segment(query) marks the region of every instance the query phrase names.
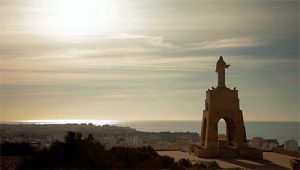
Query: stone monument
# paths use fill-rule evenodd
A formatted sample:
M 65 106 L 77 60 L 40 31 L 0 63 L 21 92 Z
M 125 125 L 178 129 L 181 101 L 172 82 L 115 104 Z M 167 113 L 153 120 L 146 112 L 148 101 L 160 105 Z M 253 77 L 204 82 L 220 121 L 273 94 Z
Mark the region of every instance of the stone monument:
M 258 159 L 262 159 L 262 152 L 257 150 L 253 148 L 249 148 L 247 142 L 246 138 L 246 134 L 242 111 L 239 106 L 238 92 L 236 88 L 232 89 L 227 88 L 225 84 L 225 69 L 230 67 L 228 66 L 221 55 L 216 65 L 216 71 L 218 74 L 218 86 L 210 90 L 206 91 L 205 109 L 203 112 L 202 122 L 201 137 L 200 144 L 191 144 L 188 149 L 189 153 L 195 155 L 199 157 L 210 158 L 239 158 Z M 224 119 L 226 123 L 226 140 L 218 140 L 218 123 L 220 119 Z

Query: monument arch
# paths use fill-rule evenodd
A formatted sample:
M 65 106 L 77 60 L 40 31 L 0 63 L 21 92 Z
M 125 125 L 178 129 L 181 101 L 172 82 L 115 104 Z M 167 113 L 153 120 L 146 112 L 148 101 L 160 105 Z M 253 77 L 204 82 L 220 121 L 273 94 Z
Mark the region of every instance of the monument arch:
M 231 147 L 235 147 L 234 144 L 234 138 L 233 138 L 235 130 L 235 126 L 233 121 L 228 118 L 224 117 L 223 119 L 223 117 L 219 119 L 217 124 L 218 132 L 217 132 L 219 136 L 220 134 L 219 130 L 220 124 L 219 126 L 220 122 L 220 121 L 224 120 L 225 126 L 226 127 L 225 131 L 225 135 L 226 139 L 224 140 L 225 139 L 220 139 L 220 138 L 218 135 L 218 145 L 219 149 L 221 147 L 225 147 L 229 146 Z

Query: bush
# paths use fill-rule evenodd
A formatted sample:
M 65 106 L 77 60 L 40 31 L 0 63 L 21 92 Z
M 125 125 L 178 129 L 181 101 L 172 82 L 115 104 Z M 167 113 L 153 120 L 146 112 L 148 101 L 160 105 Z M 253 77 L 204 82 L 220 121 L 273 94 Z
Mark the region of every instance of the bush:
M 179 167 L 176 163 L 173 158 L 165 156 L 159 156 L 155 150 L 151 147 L 142 147 L 138 148 L 124 147 L 114 147 L 109 150 L 105 150 L 104 146 L 98 142 L 95 142 L 92 135 L 88 135 L 88 138 L 83 138 L 81 134 L 76 132 L 68 132 L 65 138 L 65 142 L 57 142 L 53 143 L 49 149 L 44 149 L 38 152 L 23 164 L 22 168 L 29 169 L 99 169 L 171 169 L 178 169 Z M 192 166 L 188 160 L 182 160 L 181 164 L 185 166 Z
M 207 168 L 214 169 L 220 169 L 220 167 L 217 163 L 216 161 L 211 161 L 213 162 L 208 162 L 207 164 Z
M 93 142 L 93 138 L 90 134 L 88 138 L 82 138 L 82 134 L 75 132 L 68 132 L 65 138 L 65 142 L 54 142 L 49 149 L 45 149 L 41 150 L 29 159 L 23 163 L 23 168 L 28 169 L 45 169 L 43 168 L 52 169 L 57 169 L 61 168 L 66 169 L 70 168 L 75 169 L 79 169 L 84 168 L 93 169 L 99 167 L 106 167 L 103 157 L 107 154 L 105 150 L 103 145 L 98 142 Z
M 184 169 L 192 167 L 192 163 L 188 160 L 190 159 L 181 159 L 179 160 L 178 161 L 178 165 L 179 167 Z
M 205 169 L 206 167 L 206 165 L 202 163 L 196 163 L 192 165 L 191 169 Z
M 14 153 L 19 154 L 19 152 L 26 153 L 30 153 L 31 155 L 29 159 L 25 160 L 21 168 L 28 169 L 201 169 L 205 168 L 216 169 L 220 168 L 215 161 L 205 164 L 193 164 L 187 159 L 181 159 L 177 162 L 175 162 L 174 158 L 167 156 L 161 156 L 151 147 L 141 147 L 137 148 L 127 147 L 114 147 L 109 150 L 105 150 L 104 146 L 100 142 L 94 141 L 94 137 L 90 134 L 85 138 L 80 133 L 74 132 L 68 132 L 64 139 L 64 142 L 55 141 L 49 149 L 44 149 L 33 153 L 30 149 L 29 145 L 7 145 L 4 150 L 1 150 L 1 154 L 8 152 L 9 147 L 12 151 L 17 150 L 19 151 Z M 15 149 L 21 146 L 22 149 Z
M 29 143 L 16 143 L 4 142 L 6 143 L 1 143 L 0 150 L 1 156 L 29 156 L 34 154 L 35 153 L 35 149 L 32 147 L 31 147 Z

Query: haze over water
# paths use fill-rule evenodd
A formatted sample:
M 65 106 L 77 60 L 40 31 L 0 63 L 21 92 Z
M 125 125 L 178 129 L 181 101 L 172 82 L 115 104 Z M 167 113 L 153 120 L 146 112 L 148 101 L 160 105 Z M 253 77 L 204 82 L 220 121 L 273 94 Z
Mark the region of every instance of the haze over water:
M 79 124 L 83 123 L 86 124 L 90 123 L 101 126 L 106 125 L 110 125 L 128 127 L 134 128 L 138 131 L 153 132 L 191 132 L 200 133 L 201 127 L 201 120 L 193 121 L 129 121 L 107 120 L 54 120 L 40 120 L 38 121 L 31 121 L 9 122 L 16 124 L 16 123 L 29 124 L 33 123 L 36 124 Z M 249 121 L 245 122 L 246 129 L 247 139 L 250 139 L 254 137 L 262 137 L 265 139 L 277 139 L 281 145 L 285 140 L 294 139 L 300 144 L 300 122 L 281 122 Z M 226 125 L 224 121 L 220 121 L 218 125 L 219 134 L 226 134 Z

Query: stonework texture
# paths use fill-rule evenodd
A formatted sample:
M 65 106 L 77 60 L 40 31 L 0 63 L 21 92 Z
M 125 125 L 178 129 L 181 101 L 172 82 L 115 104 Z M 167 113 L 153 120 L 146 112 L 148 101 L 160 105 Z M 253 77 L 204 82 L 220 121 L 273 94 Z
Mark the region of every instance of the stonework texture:
M 202 124 L 200 145 L 193 144 L 189 146 L 188 151 L 194 154 L 199 157 L 212 158 L 243 158 L 258 159 L 262 159 L 262 152 L 248 147 L 246 137 L 246 132 L 244 123 L 242 110 L 240 110 L 238 92 L 234 87 L 234 89 L 230 89 L 225 86 L 225 68 L 230 67 L 225 62 L 221 56 L 217 65 L 218 78 L 223 80 L 218 80 L 218 87 L 211 90 L 206 91 L 205 110 L 203 111 Z M 220 119 L 224 119 L 226 123 L 226 141 L 218 139 L 218 123 Z

